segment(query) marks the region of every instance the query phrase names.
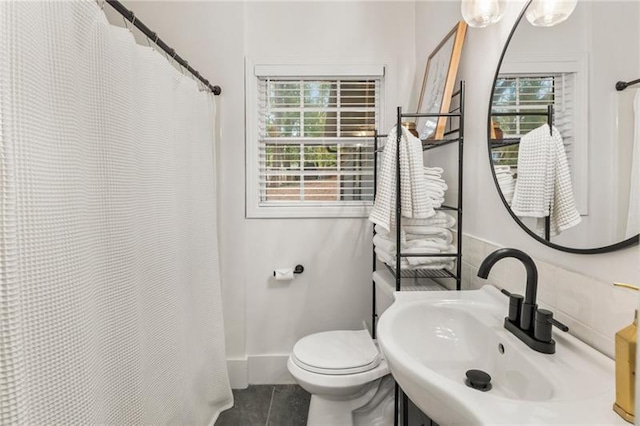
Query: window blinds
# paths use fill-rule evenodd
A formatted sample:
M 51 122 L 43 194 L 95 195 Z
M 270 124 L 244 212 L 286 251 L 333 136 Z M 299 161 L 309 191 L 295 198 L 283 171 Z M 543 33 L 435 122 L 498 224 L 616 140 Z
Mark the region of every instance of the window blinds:
M 373 131 L 378 127 L 381 79 L 376 77 L 360 78 L 355 77 L 322 79 L 314 78 L 296 79 L 292 77 L 282 78 L 258 77 L 258 123 L 259 181 L 260 205 L 285 205 L 318 204 L 358 205 L 371 204 L 373 197 Z
M 492 112 L 539 112 L 546 114 L 547 108 L 550 104 L 554 106 L 554 124 L 562 136 L 570 168 L 573 169 L 574 159 L 574 125 L 575 121 L 574 110 L 574 93 L 576 77 L 575 73 L 553 73 L 541 75 L 501 75 L 497 80 L 492 103 Z M 530 131 L 547 123 L 546 115 L 539 116 L 494 116 L 493 121 L 498 123 L 500 128 L 503 132 L 503 139 L 519 139 Z M 517 162 L 518 144 L 493 149 L 492 153 L 495 164 L 510 165 L 516 172 Z

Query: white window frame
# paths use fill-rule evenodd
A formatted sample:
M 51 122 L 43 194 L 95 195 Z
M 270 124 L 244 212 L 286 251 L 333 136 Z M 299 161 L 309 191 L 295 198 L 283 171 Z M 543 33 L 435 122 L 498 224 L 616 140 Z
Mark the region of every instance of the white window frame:
M 503 61 L 500 70 L 500 74 L 524 74 L 528 75 L 536 74 L 572 73 L 576 74 L 574 101 L 574 132 L 573 155 L 574 159 L 572 181 L 577 209 L 582 216 L 587 216 L 589 203 L 588 194 L 588 172 L 589 166 L 588 161 L 589 143 L 588 110 L 588 58 L 586 53 L 580 54 L 559 56 L 537 55 L 531 55 L 523 56 L 511 55 Z
M 259 161 L 258 107 L 259 85 L 258 81 L 259 77 L 271 76 L 278 77 L 314 77 L 323 78 L 368 77 L 381 78 L 382 82 L 380 86 L 379 127 L 383 129 L 385 81 L 385 66 L 381 64 L 364 63 L 356 64 L 337 64 L 333 63 L 321 64 L 288 63 L 284 61 L 261 61 L 246 59 L 245 64 L 245 110 L 246 114 L 245 149 L 246 184 L 245 214 L 247 218 L 359 218 L 368 217 L 373 205 L 341 205 L 317 203 L 310 205 L 261 205 L 259 185 L 260 174 Z

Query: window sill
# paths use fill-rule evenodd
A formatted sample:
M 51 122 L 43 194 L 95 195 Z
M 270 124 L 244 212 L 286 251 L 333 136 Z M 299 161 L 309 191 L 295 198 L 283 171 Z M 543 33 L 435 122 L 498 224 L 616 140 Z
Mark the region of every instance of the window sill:
M 247 206 L 245 218 L 250 219 L 281 219 L 314 218 L 318 219 L 323 218 L 368 218 L 372 207 L 371 205 L 353 206 L 272 206 Z

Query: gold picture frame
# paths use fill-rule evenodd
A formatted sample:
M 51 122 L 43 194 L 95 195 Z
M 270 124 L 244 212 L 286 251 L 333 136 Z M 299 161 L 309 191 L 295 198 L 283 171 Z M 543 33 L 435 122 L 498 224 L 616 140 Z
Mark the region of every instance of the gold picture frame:
M 463 21 L 459 21 L 437 46 L 428 58 L 418 105 L 418 113 L 436 113 L 441 114 L 449 112 L 450 105 L 467 28 L 467 24 Z M 421 117 L 416 120 L 416 129 L 418 130 L 420 139 L 441 140 L 444 136 L 447 121 L 447 117 Z

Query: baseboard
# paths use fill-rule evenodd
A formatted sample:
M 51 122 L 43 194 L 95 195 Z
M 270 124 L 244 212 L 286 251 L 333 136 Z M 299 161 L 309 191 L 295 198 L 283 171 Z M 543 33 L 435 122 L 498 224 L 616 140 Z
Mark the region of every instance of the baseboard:
M 248 384 L 295 384 L 296 382 L 287 369 L 287 361 L 290 354 L 280 354 L 276 355 L 256 355 L 248 357 Z
M 230 383 L 232 389 L 243 389 L 247 388 L 249 383 L 248 378 L 248 361 L 246 357 L 245 358 L 227 359 L 227 365 Z

